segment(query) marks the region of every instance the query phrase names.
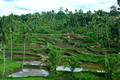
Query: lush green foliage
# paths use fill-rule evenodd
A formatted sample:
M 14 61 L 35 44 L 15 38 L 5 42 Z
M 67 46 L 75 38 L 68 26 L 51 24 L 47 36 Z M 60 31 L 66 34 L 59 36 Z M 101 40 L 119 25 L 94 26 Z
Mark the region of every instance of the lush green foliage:
M 85 13 L 80 9 L 79 11 L 75 11 L 75 13 L 72 12 L 67 9 L 65 11 L 61 10 L 56 13 L 55 14 L 54 10 L 46 12 L 39 13 L 37 12 L 33 14 L 20 15 L 20 16 L 12 14 L 11 14 L 8 16 L 6 16 L 0 17 L 0 30 L 2 30 L 3 28 L 8 27 L 8 29 L 10 29 L 10 31 L 6 29 L 3 29 L 7 31 L 7 32 L 14 31 L 15 34 L 22 33 L 29 33 L 27 32 L 34 33 L 40 33 L 51 34 L 70 33 L 68 32 L 73 33 L 83 34 L 89 37 L 94 41 L 98 42 L 101 46 L 111 47 L 116 49 L 116 50 L 120 51 L 119 45 L 120 41 L 119 36 L 119 17 L 119 12 L 117 12 L 117 10 L 115 6 L 112 6 L 110 12 L 106 12 L 102 10 L 95 11 L 93 14 L 91 11 L 89 11 Z M 13 30 L 13 27 L 15 27 L 15 30 Z M 4 22 L 5 22 L 5 24 L 1 24 Z M 4 26 L 6 26 L 5 27 L 1 27 Z M 9 28 L 10 26 L 11 28 Z M 85 46 L 84 44 L 83 46 Z
M 32 77 L 34 76 L 29 76 L 27 77 L 19 77 L 21 78 L 15 77 L 17 78 L 11 77 L 5 77 L 1 79 L 3 80 L 53 80 L 53 79 L 46 77 L 38 76 Z
M 76 57 L 73 56 L 71 57 L 69 57 L 68 60 L 68 65 L 63 66 L 65 67 L 69 67 L 71 71 L 72 75 L 73 75 L 73 70 L 74 72 L 75 68 L 80 68 L 81 66 L 80 67 L 81 63 L 81 62 L 74 58 Z
M 72 75 L 71 76 L 71 72 L 65 71 L 61 72 L 63 71 L 58 72 L 58 73 L 55 77 L 55 79 L 60 80 L 73 80 L 71 79 L 77 80 L 81 79 L 82 80 L 104 80 L 104 73 L 99 73 L 91 71 L 88 71 L 76 72 Z
M 79 62 L 95 63 L 99 63 L 103 61 L 104 61 L 108 64 L 103 67 L 105 67 L 105 71 L 110 74 L 109 77 L 115 70 L 115 69 L 112 65 L 116 65 L 114 59 L 112 64 L 111 62 L 113 61 L 105 59 L 105 54 L 107 55 L 106 56 L 111 58 L 116 57 L 116 61 L 120 61 L 120 55 L 118 54 L 114 54 L 120 52 L 120 41 L 119 22 L 120 14 L 117 10 L 115 6 L 112 6 L 110 12 L 106 12 L 102 10 L 98 10 L 93 13 L 89 11 L 85 13 L 80 9 L 81 10 L 73 12 L 66 9 L 65 11 L 61 10 L 56 13 L 55 14 L 54 10 L 46 12 L 39 13 L 37 12 L 33 14 L 24 14 L 19 16 L 17 15 L 11 14 L 7 16 L 0 17 L 0 36 L 1 40 L 5 41 L 6 45 L 5 49 L 7 49 L 6 52 L 8 57 L 9 56 L 11 47 L 10 48 L 9 41 L 7 41 L 11 39 L 9 32 L 10 33 L 12 34 L 13 42 L 13 49 L 12 47 L 13 53 L 13 60 L 22 60 L 23 58 L 23 46 L 22 42 L 26 43 L 26 49 L 25 56 L 26 54 L 25 60 L 41 60 L 41 55 L 46 60 L 51 73 L 53 74 L 55 79 L 62 80 L 66 79 L 67 80 L 73 80 L 71 79 L 77 80 L 81 79 L 94 80 L 102 80 L 105 78 L 101 77 L 105 74 L 103 73 L 86 72 L 76 73 L 71 76 L 71 72 L 57 72 L 58 74 L 54 74 L 55 72 L 56 73 L 56 68 L 59 64 L 65 61 L 68 62 L 70 70 L 71 69 L 72 73 L 76 67 L 80 66 Z M 6 74 L 15 70 L 21 68 L 21 63 L 20 63 L 6 59 L 5 74 Z M 18 79 L 23 80 L 28 79 L 50 80 L 52 78 L 41 77 L 40 79 L 37 77 L 32 77 L 28 78 L 18 78 Z M 0 56 L 0 73 L 2 72 L 3 66 L 3 58 L 1 54 Z M 13 80 L 17 79 L 17 78 L 11 78 L 4 78 L 9 80 L 13 79 Z M 112 51 L 112 53 L 108 54 L 106 53 L 109 52 Z M 79 34 L 79 36 L 77 35 L 75 34 Z M 0 54 L 2 53 L 1 51 Z
M 57 50 L 60 50 L 58 47 L 52 46 L 48 43 L 46 44 L 47 52 L 49 57 L 47 61 L 48 63 L 48 65 L 52 74 L 56 73 L 56 68 L 59 64 L 61 61 L 61 55 L 60 51 Z
M 22 66 L 20 62 L 12 61 L 10 59 L 6 59 L 5 74 L 7 74 L 13 71 L 20 69 Z M 0 55 L 0 72 L 1 73 L 2 73 L 3 69 L 3 63 L 1 58 L 3 57 Z M 0 76 L 1 76 L 1 74 L 0 73 Z
M 106 56 L 105 60 L 102 65 L 103 65 L 105 72 L 106 78 L 105 76 L 106 80 L 111 80 L 115 79 L 116 76 L 117 78 L 116 73 L 117 75 L 119 71 L 118 70 L 119 66 L 120 68 L 120 63 L 117 62 L 115 58 L 116 57 L 112 57 L 112 58 Z

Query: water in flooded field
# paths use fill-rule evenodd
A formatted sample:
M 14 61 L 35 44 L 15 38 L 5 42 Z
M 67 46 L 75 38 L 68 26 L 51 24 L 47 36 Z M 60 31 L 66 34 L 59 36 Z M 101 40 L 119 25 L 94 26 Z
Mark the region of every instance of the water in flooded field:
M 64 66 L 59 66 L 55 69 L 58 71 L 71 71 L 69 67 L 65 67 L 64 69 Z M 85 70 L 82 68 L 75 68 L 74 72 L 79 72 Z M 95 70 L 94 71 L 99 72 L 103 72 L 105 71 L 99 70 Z M 88 70 L 90 69 L 86 69 L 86 71 Z
M 8 76 L 17 77 L 21 77 L 34 76 L 48 76 L 49 75 L 49 71 L 46 69 L 40 68 L 42 69 L 35 68 L 37 69 L 30 67 L 32 68 L 24 68 L 21 70 L 10 75 Z M 39 62 L 41 61 L 25 61 L 24 64 L 28 64 L 33 66 L 34 65 L 44 65 L 46 64 Z M 71 71 L 69 67 L 59 66 L 55 69 L 58 71 Z M 79 72 L 84 70 L 83 68 L 75 68 L 74 72 Z M 99 72 L 103 72 L 105 71 L 99 70 L 93 70 Z M 88 69 L 84 69 L 86 70 L 90 70 Z
M 22 64 L 27 65 L 25 64 L 32 65 L 44 65 L 44 63 L 42 63 L 39 61 L 24 61 L 24 63 Z
M 20 71 L 14 73 L 8 76 L 17 77 L 21 77 L 34 76 L 45 76 L 49 75 L 49 72 L 47 70 L 41 69 L 29 69 L 25 68 Z

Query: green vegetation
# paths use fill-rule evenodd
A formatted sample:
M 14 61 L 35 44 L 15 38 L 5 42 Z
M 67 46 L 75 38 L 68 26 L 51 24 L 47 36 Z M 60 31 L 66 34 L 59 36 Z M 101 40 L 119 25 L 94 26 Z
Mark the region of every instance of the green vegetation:
M 74 72 L 73 76 L 72 74 L 71 76 L 71 72 L 65 71 L 62 71 L 58 72 L 58 74 L 53 78 L 56 80 L 56 79 L 59 80 L 73 80 L 71 79 L 78 80 L 80 79 L 85 80 L 104 80 L 104 73 L 99 73 L 91 71 L 86 71 L 78 72 Z
M 71 71 L 71 75 L 73 75 L 73 70 L 74 72 L 75 68 L 80 68 L 81 66 L 80 67 L 81 63 L 74 58 L 76 57 L 69 57 L 68 60 L 68 65 L 65 65 L 65 67 L 69 67 Z
M 49 57 L 47 63 L 48 61 L 48 65 L 52 74 L 56 73 L 54 74 L 58 73 L 56 71 L 56 69 L 58 65 L 61 61 L 61 55 L 60 51 L 57 50 L 61 50 L 59 48 L 52 46 L 51 47 L 49 43 L 46 44 L 47 52 Z
M 103 62 L 103 66 L 106 73 L 105 72 L 106 76 L 106 78 L 105 76 L 106 80 L 111 80 L 115 79 L 116 75 L 116 73 L 117 75 L 119 71 L 118 70 L 119 66 L 120 68 L 120 63 L 119 63 L 114 59 L 116 58 L 108 58 L 110 57 L 105 58 L 105 61 Z
M 16 70 L 20 69 L 22 66 L 23 65 L 19 62 L 9 60 L 11 59 L 6 59 L 6 60 L 5 64 L 6 62 L 5 70 L 5 75 Z M 4 72 L 3 71 L 3 66 L 4 68 L 3 64 L 2 60 L 3 62 L 2 57 L 0 54 L 0 73 Z M 1 73 L 0 76 L 2 76 Z
M 46 12 L 38 13 L 37 12 L 33 14 L 17 15 L 11 14 L 7 16 L 0 17 L 0 72 L 0 77 L 1 75 L 3 80 L 7 79 L 8 80 L 102 80 L 106 79 L 110 80 L 114 79 L 119 80 L 120 72 L 116 70 L 120 68 L 118 63 L 120 63 L 120 54 L 117 54 L 120 52 L 119 21 L 120 15 L 115 6 L 112 6 L 110 12 L 106 12 L 102 10 L 98 10 L 93 13 L 89 11 L 85 13 L 80 9 L 80 10 L 73 13 L 72 11 L 66 11 L 61 10 L 56 13 L 55 14 L 54 10 Z M 21 69 L 21 67 L 41 68 L 47 68 L 47 69 L 50 73 L 49 75 L 45 77 L 41 76 L 36 76 L 30 77 L 32 76 L 18 78 L 8 77 L 7 78 L 7 74 L 9 74 L 19 69 Z M 38 65 L 24 64 L 25 61 L 40 61 L 46 65 Z M 57 71 L 56 68 L 61 65 L 62 66 L 69 67 L 70 71 L 72 72 L 66 71 Z M 74 72 L 74 70 L 79 67 L 83 68 L 83 71 L 79 72 Z M 101 72 L 93 71 L 91 70 L 102 70 L 106 72 Z M 17 61 L 22 61 L 22 63 L 21 63 Z M 101 62 L 102 64 L 104 66 L 101 66 Z
M 31 76 L 33 77 L 29 76 L 28 77 L 24 77 L 16 78 L 10 77 L 2 78 L 2 80 L 53 80 L 53 79 L 45 77 L 38 76 L 37 78 L 37 76 L 35 77 Z

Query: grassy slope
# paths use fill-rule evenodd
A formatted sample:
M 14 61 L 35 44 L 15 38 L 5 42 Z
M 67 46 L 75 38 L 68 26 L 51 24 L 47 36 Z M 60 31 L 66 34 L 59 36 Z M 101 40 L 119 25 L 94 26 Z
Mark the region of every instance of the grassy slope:
M 22 77 L 20 78 L 16 77 L 18 78 L 7 77 L 0 79 L 3 80 L 54 80 L 49 78 L 45 78 L 38 76 L 40 77 Z
M 21 68 L 22 66 L 22 64 L 20 62 L 12 61 L 8 59 L 6 59 L 5 70 L 5 74 L 9 73 Z M 3 61 L 2 63 L 3 59 L 2 61 L 2 55 L 0 55 L 0 76 L 3 70 Z

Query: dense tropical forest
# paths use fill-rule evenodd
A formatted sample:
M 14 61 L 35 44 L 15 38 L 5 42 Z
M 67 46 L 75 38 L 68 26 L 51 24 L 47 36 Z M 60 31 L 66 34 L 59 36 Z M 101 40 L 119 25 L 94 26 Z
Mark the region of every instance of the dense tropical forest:
M 93 12 L 89 11 L 85 12 L 84 13 L 82 9 L 78 10 L 75 10 L 75 12 L 70 11 L 66 8 L 65 10 L 61 7 L 57 13 L 53 10 L 45 12 L 40 12 L 42 13 L 37 12 L 33 14 L 29 13 L 30 14 L 16 15 L 11 13 L 10 15 L 0 17 L 0 46 L 1 44 L 0 51 L 0 78 L 4 80 L 55 80 L 105 80 L 119 80 L 120 78 L 120 73 L 118 69 L 120 69 L 120 33 L 120 14 L 116 6 L 111 6 L 110 8 L 110 12 L 106 12 L 102 10 L 95 11 Z M 47 75 L 33 75 L 29 74 L 31 72 L 29 72 L 27 77 L 26 77 L 24 73 L 23 76 L 18 78 L 18 76 L 13 76 L 12 74 L 16 72 L 21 70 L 23 73 L 25 69 L 43 69 L 47 71 Z M 37 65 L 36 64 L 32 64 L 32 61 L 36 61 Z M 32 74 L 36 74 L 35 70 L 33 70 Z M 70 70 L 65 71 L 63 70 L 67 68 Z M 83 70 L 78 71 L 77 68 L 81 69 Z M 64 69 L 59 69 L 62 67 Z

